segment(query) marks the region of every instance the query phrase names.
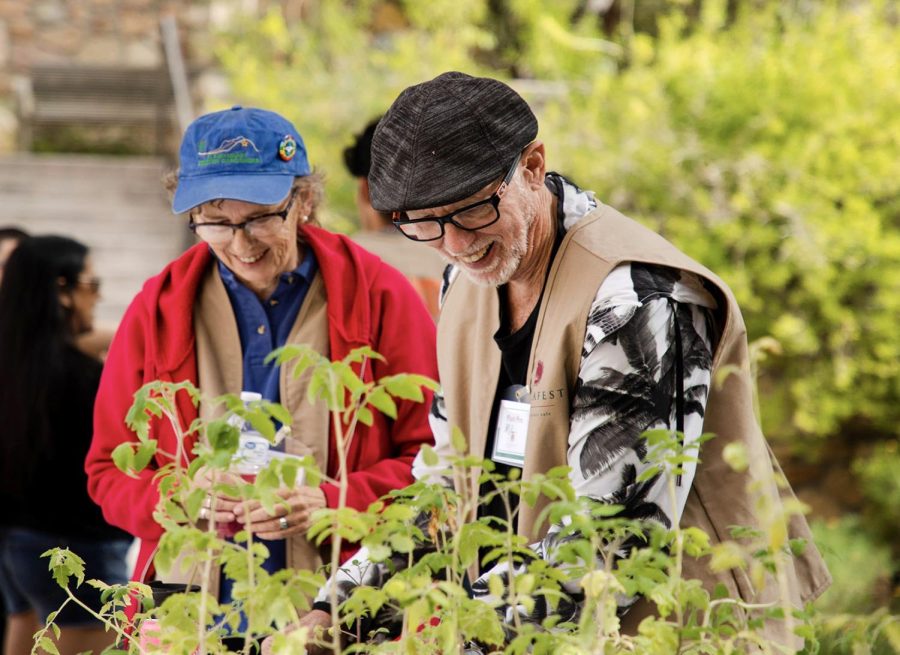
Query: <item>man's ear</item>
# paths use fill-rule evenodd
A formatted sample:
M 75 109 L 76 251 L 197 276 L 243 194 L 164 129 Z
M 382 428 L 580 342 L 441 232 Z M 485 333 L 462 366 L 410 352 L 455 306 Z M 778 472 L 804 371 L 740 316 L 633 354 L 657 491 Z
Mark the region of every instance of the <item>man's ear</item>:
M 529 187 L 533 190 L 543 187 L 546 170 L 545 154 L 544 145 L 541 141 L 535 141 L 525 148 L 523 155 L 523 159 L 525 164 L 525 168 L 523 172 L 523 177 Z

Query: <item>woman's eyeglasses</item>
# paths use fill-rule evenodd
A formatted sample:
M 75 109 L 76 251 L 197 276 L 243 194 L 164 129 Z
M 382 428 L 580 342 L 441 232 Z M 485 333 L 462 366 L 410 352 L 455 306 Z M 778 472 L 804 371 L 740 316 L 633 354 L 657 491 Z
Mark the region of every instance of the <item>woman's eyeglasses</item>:
M 77 279 L 77 285 L 84 287 L 93 293 L 99 293 L 101 286 L 101 279 L 95 276 L 79 276 Z
M 283 210 L 254 217 L 240 223 L 218 222 L 196 222 L 192 216 L 188 224 L 190 229 L 201 239 L 207 243 L 215 245 L 222 245 L 231 241 L 238 230 L 242 229 L 248 237 L 260 239 L 271 237 L 279 233 L 290 212 L 294 199 L 293 192 L 287 205 Z

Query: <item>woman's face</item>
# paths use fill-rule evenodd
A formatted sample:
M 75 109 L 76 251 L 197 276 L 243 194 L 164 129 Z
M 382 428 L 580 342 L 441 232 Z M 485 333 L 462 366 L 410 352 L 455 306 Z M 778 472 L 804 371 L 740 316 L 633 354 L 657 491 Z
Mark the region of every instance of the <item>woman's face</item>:
M 76 283 L 68 293 L 71 300 L 70 305 L 72 313 L 71 321 L 72 321 L 73 334 L 77 335 L 89 332 L 93 329 L 95 307 L 100 297 L 100 281 L 94 271 L 91 256 L 86 256 L 84 267 L 78 277 Z
M 206 203 L 193 218 L 199 229 L 196 234 L 204 239 L 222 263 L 230 269 L 241 282 L 263 300 L 269 297 L 276 288 L 281 274 L 295 269 L 300 263 L 298 240 L 298 223 L 306 212 L 306 202 L 298 195 L 290 196 L 277 205 L 260 205 L 237 200 L 225 200 L 215 203 Z M 263 219 L 266 228 L 260 230 L 237 229 L 223 241 L 204 237 L 202 225 L 211 223 L 239 225 L 251 219 Z M 277 214 L 288 211 L 286 218 L 282 220 Z

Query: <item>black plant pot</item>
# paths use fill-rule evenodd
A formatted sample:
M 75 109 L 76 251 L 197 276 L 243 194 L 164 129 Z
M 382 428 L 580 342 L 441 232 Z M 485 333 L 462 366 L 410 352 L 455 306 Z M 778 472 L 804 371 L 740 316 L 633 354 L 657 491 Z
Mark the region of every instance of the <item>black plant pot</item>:
M 148 585 L 151 589 L 154 606 L 159 607 L 165 599 L 172 595 L 179 593 L 192 592 L 199 592 L 202 588 L 198 585 L 188 585 L 180 583 L 167 583 L 159 581 L 153 581 Z

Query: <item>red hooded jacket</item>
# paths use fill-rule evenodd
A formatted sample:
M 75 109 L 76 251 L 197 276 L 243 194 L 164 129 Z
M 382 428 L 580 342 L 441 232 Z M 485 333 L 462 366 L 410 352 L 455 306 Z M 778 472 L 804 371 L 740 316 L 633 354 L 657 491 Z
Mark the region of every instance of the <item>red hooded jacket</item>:
M 163 528 L 151 516 L 158 501 L 158 489 L 153 477 L 157 467 L 166 461 L 160 456 L 134 479 L 115 467 L 110 454 L 120 443 L 137 439 L 124 423 L 136 390 L 153 380 L 198 382 L 192 310 L 198 287 L 214 258 L 205 244 L 197 244 L 167 266 L 161 273 L 147 281 L 127 310 L 111 346 L 95 404 L 93 440 L 86 459 L 89 495 L 101 506 L 105 520 L 142 540 L 133 579 L 145 577 Z M 303 226 L 304 241 L 317 258 L 326 293 L 331 358 L 338 361 L 354 348 L 368 344 L 387 361 L 373 361 L 365 373 L 368 380 L 398 373 L 416 373 L 437 379 L 434 323 L 415 291 L 401 274 L 347 238 L 313 226 Z M 349 506 L 362 510 L 383 494 L 412 482 L 411 464 L 421 445 L 433 441 L 427 420 L 432 396 L 426 391 L 425 403 L 398 401 L 398 419 L 392 420 L 377 411 L 371 428 L 360 424 L 349 453 Z M 162 451 L 175 452 L 175 434 L 166 421 L 156 419 L 150 430 Z M 176 398 L 183 426 L 189 425 L 199 414 L 184 392 Z M 337 458 L 333 434 L 329 438 L 328 475 L 336 476 Z M 329 484 L 321 484 L 329 507 L 337 506 L 338 488 Z

